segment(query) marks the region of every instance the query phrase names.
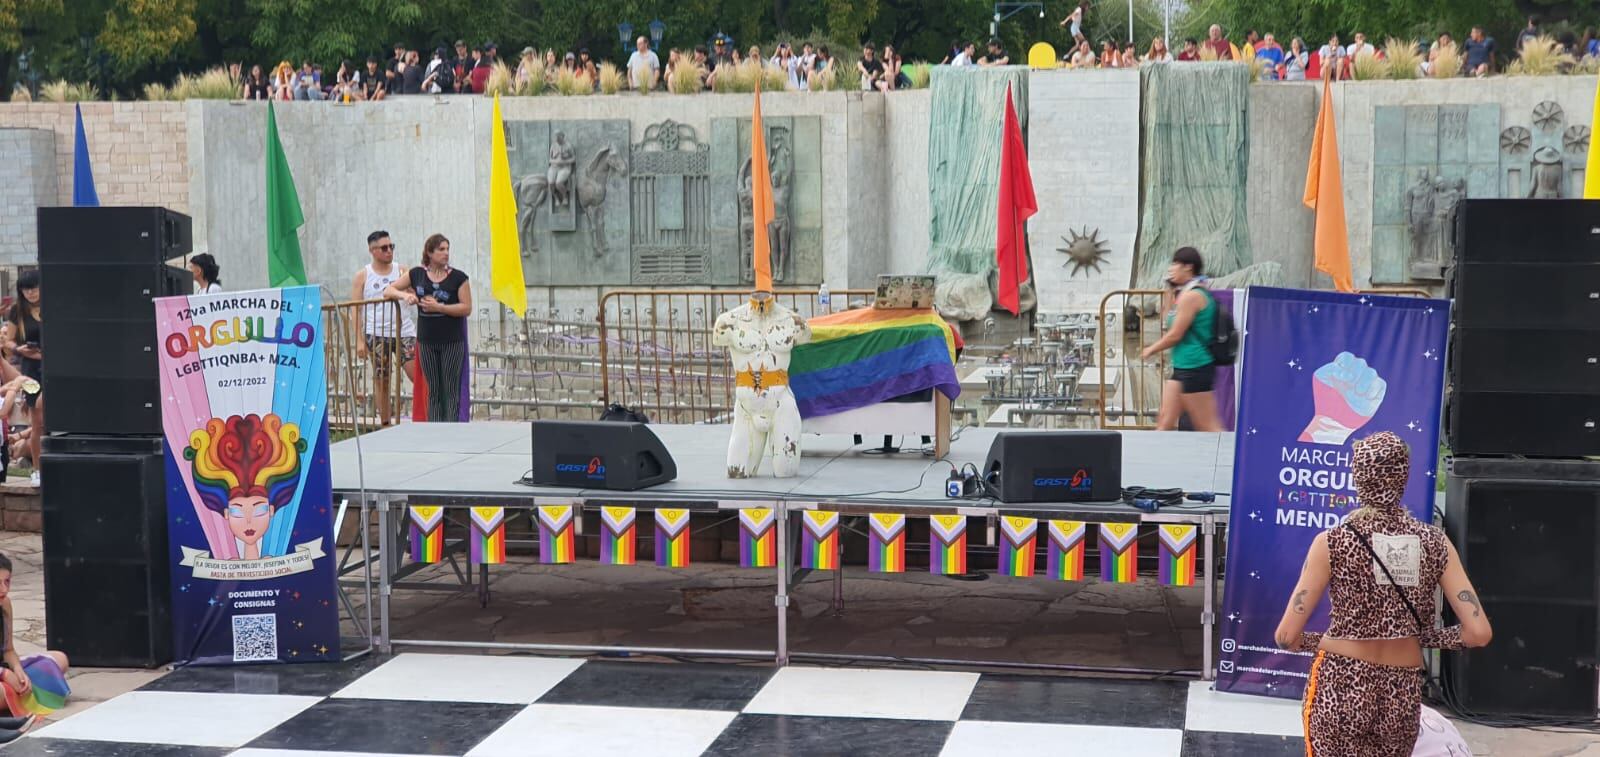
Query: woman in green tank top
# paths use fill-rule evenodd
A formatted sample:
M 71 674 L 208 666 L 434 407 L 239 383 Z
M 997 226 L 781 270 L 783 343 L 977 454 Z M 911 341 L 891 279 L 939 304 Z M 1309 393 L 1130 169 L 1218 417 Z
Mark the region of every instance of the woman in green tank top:
M 1222 431 L 1214 394 L 1215 366 L 1209 347 L 1214 335 L 1217 305 L 1210 293 L 1200 282 L 1203 271 L 1203 259 L 1194 247 L 1183 247 L 1176 251 L 1168 270 L 1169 300 L 1163 323 L 1164 335 L 1142 351 L 1141 357 L 1146 360 L 1168 349 L 1172 350 L 1172 373 L 1164 383 L 1157 423 L 1157 430 L 1176 430 L 1183 415 L 1187 414 L 1195 431 Z

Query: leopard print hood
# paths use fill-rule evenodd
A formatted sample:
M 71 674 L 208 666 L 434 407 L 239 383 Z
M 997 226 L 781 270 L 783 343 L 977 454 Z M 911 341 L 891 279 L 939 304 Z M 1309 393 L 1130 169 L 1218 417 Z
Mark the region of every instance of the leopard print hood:
M 1376 514 L 1403 513 L 1401 502 L 1409 478 L 1409 447 L 1393 432 L 1383 431 L 1357 441 L 1353 444 L 1352 475 L 1362 507 L 1371 509 Z

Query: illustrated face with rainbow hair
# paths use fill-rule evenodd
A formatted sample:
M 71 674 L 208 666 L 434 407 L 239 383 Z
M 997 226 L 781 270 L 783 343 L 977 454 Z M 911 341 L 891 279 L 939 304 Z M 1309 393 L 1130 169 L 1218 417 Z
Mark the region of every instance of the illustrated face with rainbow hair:
M 223 516 L 231 533 L 243 546 L 241 559 L 261 559 L 261 541 L 268 531 L 274 514 L 293 499 L 298 482 L 301 456 L 307 448 L 297 425 L 283 422 L 277 415 L 268 413 L 264 418 L 255 414 L 211 419 L 204 428 L 193 432 L 183 457 L 192 464 L 195 488 L 206 508 Z

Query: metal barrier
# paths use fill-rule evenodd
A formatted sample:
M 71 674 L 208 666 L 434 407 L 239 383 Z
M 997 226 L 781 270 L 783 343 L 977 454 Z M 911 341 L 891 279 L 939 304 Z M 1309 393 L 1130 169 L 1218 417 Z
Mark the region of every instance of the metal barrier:
M 330 304 L 322 307 L 328 392 L 328 417 L 330 428 L 357 431 L 397 422 L 403 416 L 409 416 L 410 396 L 402 393 L 403 388 L 400 329 L 382 326 L 401 323 L 402 311 L 399 301 L 372 300 Z M 390 332 L 390 337 L 373 337 L 369 348 L 364 334 L 365 328 L 357 319 L 371 319 L 380 326 L 377 330 Z M 378 369 L 379 365 L 387 365 L 390 369 L 381 375 Z
M 1099 428 L 1125 430 L 1153 429 L 1159 409 L 1163 378 L 1167 368 L 1168 353 L 1162 353 L 1156 362 L 1148 363 L 1138 358 L 1145 347 L 1160 339 L 1162 332 L 1161 315 L 1164 311 L 1164 290 L 1150 289 L 1115 290 L 1102 298 L 1098 311 L 1098 346 L 1095 365 L 1086 369 L 1079 382 L 1080 388 L 1098 399 Z
M 752 294 L 750 290 L 617 290 L 602 295 L 599 307 L 600 406 L 616 403 L 646 412 L 655 423 L 726 423 L 732 410 L 733 372 L 725 349 L 711 345 L 712 326 L 720 314 L 741 304 Z M 808 318 L 865 305 L 874 290 L 842 290 L 831 293 L 829 304 L 821 304 L 818 290 L 791 289 L 772 293 L 779 303 Z
M 1379 288 L 1373 289 L 1356 290 L 1358 294 L 1371 294 L 1393 296 L 1406 296 L 1422 298 L 1432 298 L 1434 295 L 1424 290 L 1415 288 Z

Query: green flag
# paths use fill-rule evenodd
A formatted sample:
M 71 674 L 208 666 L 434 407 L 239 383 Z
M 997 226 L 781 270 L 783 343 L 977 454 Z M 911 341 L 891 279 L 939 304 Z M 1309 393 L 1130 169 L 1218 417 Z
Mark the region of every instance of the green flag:
M 298 230 L 304 223 L 304 218 L 291 172 L 279 138 L 273 106 L 269 100 L 267 121 L 266 170 L 268 279 L 270 287 L 303 285 L 307 283 L 298 237 Z

